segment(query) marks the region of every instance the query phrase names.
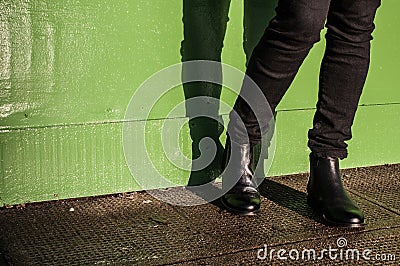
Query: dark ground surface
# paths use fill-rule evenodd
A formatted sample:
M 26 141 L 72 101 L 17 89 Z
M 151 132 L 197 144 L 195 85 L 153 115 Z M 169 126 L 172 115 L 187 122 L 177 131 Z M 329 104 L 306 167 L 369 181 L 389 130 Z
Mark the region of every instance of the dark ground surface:
M 154 198 L 146 192 L 139 192 L 119 195 L 32 204 L 0 210 L 0 264 L 23 265 L 273 265 L 400 265 L 400 164 L 342 170 L 343 180 L 353 198 L 363 210 L 368 224 L 364 230 L 353 230 L 329 227 L 321 223 L 321 219 L 307 206 L 305 190 L 308 174 L 301 174 L 268 178 L 261 186 L 263 198 L 261 211 L 258 216 L 238 217 L 221 210 L 217 203 L 186 207 L 168 204 Z M 259 259 L 256 254 L 263 256 L 265 244 L 268 254 L 274 248 L 273 258 Z M 278 259 L 277 252 L 280 248 L 285 251 L 286 260 Z M 183 188 L 176 188 L 175 198 L 184 197 Z M 316 250 L 316 260 L 306 252 L 302 258 L 303 250 Z M 320 260 L 322 250 L 332 248 L 332 259 L 327 252 L 323 253 L 324 259 Z M 371 253 L 364 253 L 371 260 L 365 260 L 361 255 L 369 249 Z M 298 253 L 300 260 L 295 260 Z M 357 251 L 360 255 L 357 261 Z

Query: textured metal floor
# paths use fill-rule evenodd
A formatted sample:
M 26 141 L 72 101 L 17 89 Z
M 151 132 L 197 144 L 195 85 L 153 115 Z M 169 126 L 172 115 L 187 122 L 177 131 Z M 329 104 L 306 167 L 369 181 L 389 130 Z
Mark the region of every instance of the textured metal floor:
M 284 176 L 266 179 L 260 188 L 263 195 L 262 210 L 258 216 L 246 217 L 238 217 L 220 210 L 218 204 L 209 204 L 190 207 L 177 207 L 161 202 L 144 192 L 93 198 L 32 204 L 22 207 L 0 210 L 0 264 L 21 265 L 215 265 L 264 265 L 268 264 L 297 265 L 400 265 L 400 164 L 364 168 L 350 169 L 342 171 L 343 179 L 353 197 L 364 211 L 368 225 L 364 230 L 350 230 L 334 228 L 323 225 L 320 218 L 312 212 L 306 204 L 305 186 L 307 181 L 307 174 Z M 350 252 L 346 260 L 345 255 L 330 258 L 326 252 L 322 260 L 318 258 L 322 251 L 331 247 L 344 255 L 349 250 L 360 253 L 359 260 Z M 314 249 L 318 253 L 315 260 L 311 257 L 301 257 L 303 251 Z M 279 249 L 285 250 L 286 261 L 276 256 Z M 372 250 L 368 255 L 371 260 L 366 260 L 360 255 L 367 249 Z M 257 257 L 265 255 L 265 244 L 268 256 L 264 260 Z M 268 255 L 275 248 L 272 259 Z M 377 261 L 377 256 L 387 259 Z M 296 261 L 296 251 L 300 257 Z

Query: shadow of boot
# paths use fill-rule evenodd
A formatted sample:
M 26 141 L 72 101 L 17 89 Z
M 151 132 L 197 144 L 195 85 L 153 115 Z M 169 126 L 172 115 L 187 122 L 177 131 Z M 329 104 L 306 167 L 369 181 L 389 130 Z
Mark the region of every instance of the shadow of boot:
M 308 206 L 307 201 L 307 194 L 301 191 L 299 191 L 283 184 L 277 182 L 270 179 L 267 179 L 261 184 L 260 189 L 261 195 L 268 199 L 285 208 L 295 212 L 304 217 L 315 221 L 319 223 L 323 223 L 323 219 L 313 211 L 311 207 Z
M 222 171 L 222 162 L 224 149 L 218 137 L 222 134 L 224 128 L 220 117 L 215 119 L 207 117 L 197 117 L 189 120 L 190 135 L 192 140 L 192 169 L 187 186 L 194 186 L 206 184 L 213 181 L 221 175 Z

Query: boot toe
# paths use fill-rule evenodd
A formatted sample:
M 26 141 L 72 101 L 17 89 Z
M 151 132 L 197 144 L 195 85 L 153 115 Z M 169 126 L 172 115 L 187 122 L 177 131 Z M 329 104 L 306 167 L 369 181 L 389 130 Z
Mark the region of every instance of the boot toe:
M 221 200 L 223 204 L 227 209 L 227 210 L 236 214 L 249 215 L 254 214 L 259 211 L 260 207 L 260 196 L 258 195 L 240 194 L 225 194 L 221 199 Z
M 333 208 L 324 213 L 324 219 L 333 225 L 347 227 L 361 227 L 365 226 L 364 221 L 364 217 L 362 213 L 359 209 L 355 209 L 343 210 L 343 208 Z

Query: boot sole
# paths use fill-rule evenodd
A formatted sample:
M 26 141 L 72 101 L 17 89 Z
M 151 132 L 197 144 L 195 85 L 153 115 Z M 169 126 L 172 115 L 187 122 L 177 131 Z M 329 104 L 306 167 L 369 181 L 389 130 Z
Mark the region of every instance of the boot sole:
M 312 198 L 307 195 L 307 204 L 315 211 L 320 215 L 321 215 L 326 225 L 336 227 L 348 228 L 361 229 L 365 228 L 366 224 L 366 223 L 357 224 L 353 223 L 341 223 L 333 221 L 327 218 L 326 217 L 322 210 L 312 199 Z
M 231 207 L 224 202 L 223 197 L 222 198 L 221 196 L 220 201 L 226 210 L 230 213 L 241 216 L 254 216 L 258 214 L 259 213 L 259 209 L 252 211 L 244 211 L 235 209 Z

